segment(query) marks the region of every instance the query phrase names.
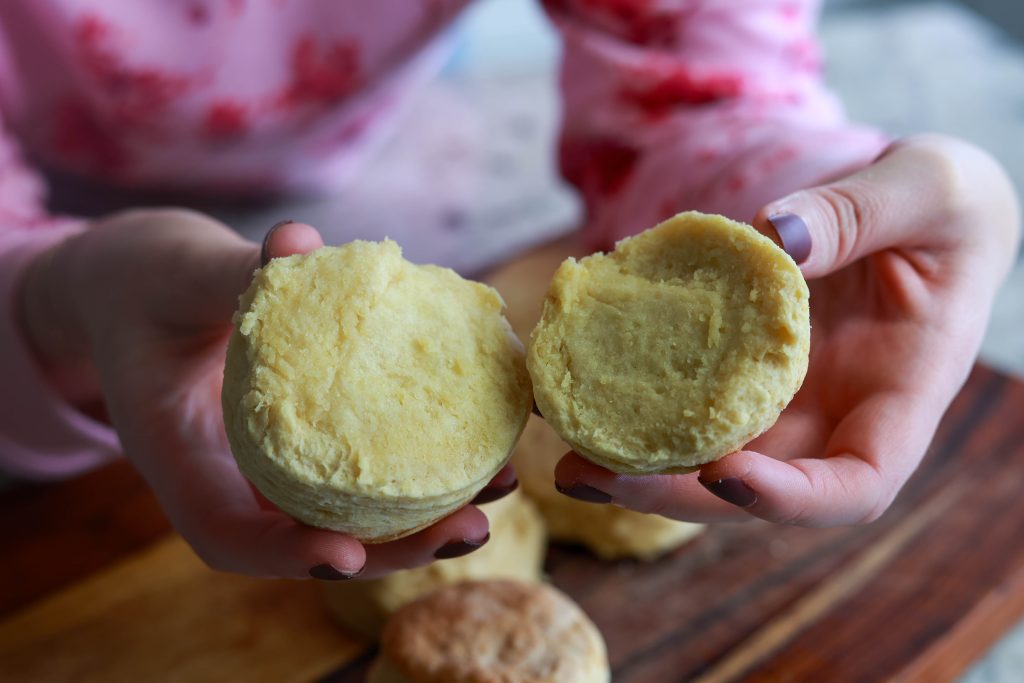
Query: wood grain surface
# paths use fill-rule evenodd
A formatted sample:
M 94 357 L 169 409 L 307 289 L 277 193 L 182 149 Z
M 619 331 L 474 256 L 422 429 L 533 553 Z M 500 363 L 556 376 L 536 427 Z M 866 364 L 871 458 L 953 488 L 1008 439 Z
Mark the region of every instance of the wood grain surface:
M 755 522 L 716 526 L 688 545 L 654 563 L 605 563 L 576 547 L 552 546 L 545 565 L 552 581 L 580 603 L 605 635 L 616 683 L 775 681 L 951 681 L 1024 614 L 1024 383 L 978 366 L 944 419 L 929 455 L 888 512 L 873 525 L 840 529 L 806 529 Z M 337 683 L 363 681 L 373 647 L 331 624 L 315 582 L 264 581 L 215 573 L 205 568 L 169 527 L 147 486 L 127 463 L 117 463 L 75 481 L 4 492 L 0 501 L 0 681 L 331 681 Z M 543 284 L 561 257 L 554 251 L 527 268 L 512 267 L 495 276 L 503 291 L 509 283 Z M 524 320 L 535 316 L 536 300 L 527 287 L 510 287 L 506 298 Z
M 930 454 L 886 515 L 873 525 L 842 529 L 806 529 L 753 523 L 717 526 L 689 545 L 652 564 L 602 562 L 576 547 L 553 546 L 546 564 L 553 582 L 574 597 L 594 619 L 607 640 L 616 682 L 710 681 L 951 681 L 1024 613 L 1024 384 L 978 367 L 945 418 Z M 233 679 L 252 681 L 362 681 L 370 656 L 369 645 L 330 624 L 315 583 L 254 580 L 210 572 L 168 528 L 141 480 L 122 463 L 78 481 L 23 490 L 0 498 L 0 598 L 0 681 L 199 681 Z

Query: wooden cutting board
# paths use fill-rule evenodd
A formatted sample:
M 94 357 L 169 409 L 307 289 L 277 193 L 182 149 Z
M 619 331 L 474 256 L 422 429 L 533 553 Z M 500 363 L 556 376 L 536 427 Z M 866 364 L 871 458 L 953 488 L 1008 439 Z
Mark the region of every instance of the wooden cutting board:
M 576 547 L 553 546 L 546 565 L 552 581 L 581 603 L 605 635 L 616 683 L 763 681 L 951 681 L 1024 614 L 1024 384 L 979 366 L 946 416 L 928 457 L 885 516 L 870 526 L 841 529 L 806 529 L 753 523 L 716 526 L 690 544 L 653 564 L 602 562 Z M 363 681 L 373 647 L 330 623 L 315 582 L 262 581 L 210 572 L 171 531 L 150 492 L 128 464 L 118 463 L 69 483 L 19 489 L 0 498 L 0 681 Z M 511 269 L 513 282 L 536 274 L 536 268 Z

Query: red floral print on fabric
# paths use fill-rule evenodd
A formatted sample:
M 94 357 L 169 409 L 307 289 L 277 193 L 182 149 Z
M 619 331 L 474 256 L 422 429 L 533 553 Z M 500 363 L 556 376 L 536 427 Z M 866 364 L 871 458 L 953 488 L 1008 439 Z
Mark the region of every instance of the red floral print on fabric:
M 640 107 L 651 117 L 659 118 L 671 113 L 673 108 L 681 105 L 692 106 L 712 103 L 738 96 L 743 91 L 743 78 L 741 74 L 728 72 L 697 75 L 684 67 L 676 67 L 650 85 L 627 85 L 620 93 L 621 99 Z
M 187 7 L 187 17 L 190 23 L 199 26 L 208 24 L 210 20 L 210 13 L 208 8 L 200 1 L 196 0 Z
M 247 108 L 243 104 L 228 100 L 218 100 L 209 106 L 204 117 L 202 127 L 204 136 L 213 139 L 227 139 L 239 137 L 248 132 L 249 126 L 249 120 Z
M 670 12 L 658 11 L 650 1 L 622 0 L 584 0 L 584 4 L 610 18 L 618 33 L 631 42 L 639 45 L 668 47 L 674 44 L 677 30 L 683 10 L 674 10 Z
M 669 47 L 675 44 L 677 35 L 677 28 L 691 10 L 681 8 L 667 9 L 660 9 L 650 0 L 541 0 L 548 10 L 578 16 L 582 13 L 588 13 L 597 23 L 604 24 L 617 35 L 632 43 L 646 46 Z
M 586 199 L 614 195 L 621 191 L 630 179 L 640 158 L 640 150 L 615 139 L 596 139 L 578 140 L 564 139 L 561 143 L 559 153 L 561 171 L 567 180 L 579 188 Z
M 789 2 L 781 4 L 778 8 L 778 11 L 784 20 L 791 22 L 798 20 L 803 15 L 803 7 L 801 3 L 797 2 Z
M 117 125 L 145 127 L 173 101 L 187 90 L 191 83 L 191 78 L 166 72 L 155 68 L 130 66 L 123 61 L 114 47 L 115 39 L 113 27 L 97 15 L 90 14 L 83 17 L 75 25 L 75 40 L 78 53 L 86 70 L 97 82 L 105 94 L 111 121 Z
M 359 48 L 352 40 L 334 41 L 324 46 L 318 45 L 314 38 L 308 35 L 300 38 L 295 44 L 292 53 L 290 79 L 281 98 L 281 105 L 292 106 L 309 103 L 323 105 L 336 103 L 355 90 L 359 79 Z
M 782 166 L 792 161 L 800 156 L 800 150 L 796 146 L 786 145 L 773 151 L 760 160 L 757 170 L 761 173 L 768 174 L 774 173 Z
M 820 48 L 815 40 L 804 38 L 795 41 L 784 47 L 785 55 L 793 67 L 799 70 L 816 74 L 821 72 L 823 68 L 823 62 Z
M 109 128 L 99 121 L 94 112 L 83 103 L 72 100 L 68 100 L 61 103 L 56 109 L 53 145 L 58 154 L 70 160 L 81 162 L 91 168 L 110 173 L 116 173 L 124 168 L 128 160 L 126 153 L 117 139 L 109 133 Z
M 695 157 L 697 162 L 703 164 L 708 164 L 718 159 L 720 155 L 719 150 L 708 148 L 703 148 L 698 150 Z
M 673 198 L 663 200 L 659 206 L 657 216 L 658 220 L 665 220 L 673 216 L 679 212 L 679 201 Z

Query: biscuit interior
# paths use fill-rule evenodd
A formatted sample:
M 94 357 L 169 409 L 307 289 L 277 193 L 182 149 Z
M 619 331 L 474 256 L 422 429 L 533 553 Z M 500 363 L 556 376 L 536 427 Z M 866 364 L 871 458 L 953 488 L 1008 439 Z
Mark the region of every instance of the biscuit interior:
M 311 525 L 347 532 L 369 542 L 398 538 L 441 518 L 469 500 L 506 462 L 530 411 L 531 395 L 522 346 L 502 315 L 503 301 L 492 288 L 463 279 L 451 270 L 404 261 L 397 243 L 358 242 L 275 260 L 257 272 L 240 305 L 228 351 L 222 397 L 228 440 L 241 470 L 269 500 L 294 517 Z
M 783 250 L 751 227 L 722 217 L 691 212 L 680 214 L 643 233 L 619 242 L 612 253 L 566 260 L 555 274 L 546 297 L 542 317 L 532 335 L 527 363 L 533 380 L 536 402 L 548 423 L 580 454 L 614 471 L 632 474 L 685 472 L 736 450 L 771 426 L 800 386 L 807 367 L 810 335 L 807 285 L 795 263 Z

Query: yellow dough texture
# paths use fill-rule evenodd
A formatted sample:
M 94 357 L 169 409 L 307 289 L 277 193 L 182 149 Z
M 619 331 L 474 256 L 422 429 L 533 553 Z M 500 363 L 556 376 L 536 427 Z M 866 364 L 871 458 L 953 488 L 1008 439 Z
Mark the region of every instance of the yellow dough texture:
M 550 539 L 582 544 L 600 558 L 610 560 L 628 558 L 651 561 L 689 542 L 704 531 L 704 525 L 673 520 L 659 515 L 641 513 L 614 505 L 598 505 L 576 500 L 560 493 L 554 487 L 554 468 L 561 456 L 569 450 L 569 446 L 540 418 L 532 415 L 514 451 L 513 460 L 523 492 L 535 502 L 544 518 Z
M 610 676 L 606 647 L 598 630 L 584 612 L 567 596 L 549 585 L 505 580 L 463 582 L 442 588 L 403 607 L 389 621 L 382 636 L 380 653 L 368 677 L 368 683 L 609 683 Z
M 402 606 L 438 588 L 465 580 L 505 578 L 539 582 L 547 547 L 544 522 L 534 503 L 517 491 L 499 500 L 480 506 L 490 521 L 491 536 L 488 544 L 466 556 L 435 562 L 425 566 L 397 572 L 376 580 L 323 583 L 328 606 L 337 621 L 349 630 L 374 638 L 378 636 L 389 616 Z
M 508 459 L 530 412 L 531 394 L 522 346 L 502 315 L 503 301 L 492 288 L 463 279 L 451 270 L 406 262 L 397 244 L 388 240 L 378 243 L 361 241 L 274 260 L 256 272 L 251 285 L 242 297 L 227 352 L 222 398 L 227 439 L 240 469 L 265 497 L 291 516 L 310 525 L 348 533 L 366 542 L 382 542 L 408 535 L 440 519 L 471 500 Z
M 537 405 L 549 424 L 582 456 L 613 471 L 629 474 L 684 473 L 737 450 L 770 427 L 799 388 L 807 369 L 810 338 L 808 287 L 794 261 L 770 240 L 747 225 L 718 216 L 687 211 L 639 235 L 620 241 L 613 252 L 563 261 L 549 286 L 541 319 L 531 337 L 527 360 Z

